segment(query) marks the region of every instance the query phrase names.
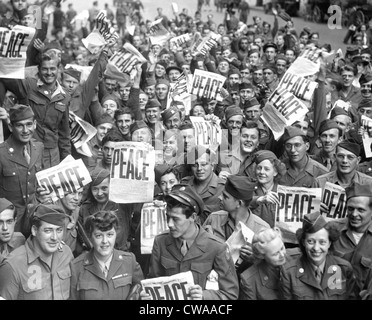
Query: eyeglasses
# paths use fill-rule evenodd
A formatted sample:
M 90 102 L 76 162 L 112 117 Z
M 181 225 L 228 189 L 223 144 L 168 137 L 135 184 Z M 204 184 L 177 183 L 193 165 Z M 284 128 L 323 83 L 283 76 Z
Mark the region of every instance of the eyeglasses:
M 292 149 L 293 146 L 296 150 L 298 150 L 304 145 L 301 143 L 293 143 L 295 144 L 286 143 L 285 145 L 285 149 L 290 150 Z
M 346 158 L 348 161 L 352 161 L 356 159 L 357 157 L 354 155 L 349 154 L 347 155 L 341 154 L 337 154 L 336 157 L 337 159 L 342 160 L 346 157 Z

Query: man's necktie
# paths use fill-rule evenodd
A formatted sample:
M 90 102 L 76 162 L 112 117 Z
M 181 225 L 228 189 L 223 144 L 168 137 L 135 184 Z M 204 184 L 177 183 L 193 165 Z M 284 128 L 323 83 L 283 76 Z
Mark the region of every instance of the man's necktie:
M 182 241 L 181 252 L 183 256 L 185 256 L 188 250 L 187 243 L 187 241 L 185 240 Z
M 30 155 L 27 148 L 27 145 L 24 146 L 24 152 L 23 150 L 24 156 L 28 164 L 30 164 Z

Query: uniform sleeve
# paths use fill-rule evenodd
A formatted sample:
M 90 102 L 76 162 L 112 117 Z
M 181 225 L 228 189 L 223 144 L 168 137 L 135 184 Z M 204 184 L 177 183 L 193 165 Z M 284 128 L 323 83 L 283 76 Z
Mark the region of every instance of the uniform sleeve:
M 279 291 L 280 295 L 280 299 L 285 300 L 292 300 L 292 293 L 291 286 L 290 273 L 288 272 L 283 268 L 281 270 L 280 276 Z
M 239 284 L 233 260 L 226 244 L 220 245 L 219 251 L 214 260 L 213 269 L 218 273 L 218 278 L 219 290 L 204 290 L 203 293 L 204 300 L 237 300 L 239 291 Z
M 0 267 L 0 296 L 7 300 L 16 300 L 18 299 L 19 291 L 19 281 L 17 281 L 17 278 L 16 273 L 11 266 L 10 264 L 5 261 Z
M 76 269 L 72 263 L 70 263 L 71 272 L 70 289 L 70 295 L 69 300 L 79 300 L 79 297 L 77 289 L 78 275 L 78 273 Z
M 240 278 L 240 285 L 239 300 L 257 300 L 257 296 L 256 292 L 255 287 L 252 283 L 251 278 L 247 279 L 243 273 Z
M 159 244 L 158 237 L 155 237 L 154 243 L 151 256 L 150 259 L 149 273 L 147 277 L 148 278 L 153 278 L 163 276 L 165 275 L 162 273 L 160 260 L 161 252 Z

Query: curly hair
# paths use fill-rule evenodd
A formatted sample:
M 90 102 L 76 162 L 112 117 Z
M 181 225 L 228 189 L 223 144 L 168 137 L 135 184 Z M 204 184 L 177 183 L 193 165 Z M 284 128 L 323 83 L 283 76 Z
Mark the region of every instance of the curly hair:
M 253 236 L 252 243 L 252 249 L 254 258 L 258 260 L 263 260 L 265 256 L 266 250 L 266 249 L 270 243 L 274 240 L 279 237 L 281 240 L 282 238 L 281 233 L 278 227 L 273 227 L 275 228 L 268 228 L 262 229 Z
M 117 216 L 115 212 L 113 211 L 98 211 L 98 212 L 92 215 L 88 216 L 84 224 L 84 228 L 87 233 L 88 236 L 91 237 L 93 233 L 93 232 L 96 228 L 101 231 L 107 231 L 112 229 L 113 227 L 118 233 L 119 227 L 119 221 Z
M 340 232 L 335 224 L 328 222 L 324 227 L 325 230 L 327 230 L 328 234 L 329 241 L 331 242 L 330 251 L 332 251 L 333 245 L 334 242 L 338 240 L 340 236 Z M 308 233 L 304 232 L 302 228 L 298 228 L 296 232 L 296 237 L 298 241 L 301 252 L 306 256 L 306 252 L 305 247 L 303 243 Z

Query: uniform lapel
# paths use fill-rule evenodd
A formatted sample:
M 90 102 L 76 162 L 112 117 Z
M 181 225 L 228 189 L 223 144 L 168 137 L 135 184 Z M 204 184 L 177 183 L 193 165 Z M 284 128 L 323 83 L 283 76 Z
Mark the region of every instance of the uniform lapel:
M 16 163 L 20 165 L 28 168 L 29 165 L 28 164 L 26 160 L 22 154 L 20 156 L 17 151 L 17 153 L 15 153 L 15 151 L 16 147 L 12 137 L 10 137 L 6 142 L 8 146 L 7 150 L 9 158 L 10 161 Z
M 86 256 L 84 260 L 84 268 L 89 271 L 96 276 L 104 280 L 106 280 L 98 264 L 99 263 L 95 261 L 93 257 L 93 251 L 90 251 Z
M 109 280 L 116 274 L 122 263 L 122 256 L 118 254 L 118 253 L 115 249 L 113 255 L 113 257 L 110 266 L 107 278 L 107 280 Z
M 302 257 L 300 260 L 300 265 L 297 271 L 297 276 L 300 280 L 301 281 L 315 288 L 320 289 L 321 289 L 320 285 L 317 281 L 315 277 L 313 269 L 308 261 L 305 261 Z
M 29 167 L 32 168 L 35 164 L 40 155 L 40 152 L 39 154 L 38 149 L 34 141 L 32 140 L 31 139 L 30 146 L 31 151 L 30 158 L 31 156 L 30 161 Z
M 206 245 L 206 231 L 200 227 L 199 228 L 199 232 L 196 238 L 186 254 L 183 258 L 184 261 L 191 260 L 201 256 L 206 252 L 205 243 Z
M 179 261 L 180 261 L 184 258 L 180 250 L 177 246 L 176 240 L 170 235 L 169 234 L 166 240 L 166 246 L 167 250 L 173 257 Z

